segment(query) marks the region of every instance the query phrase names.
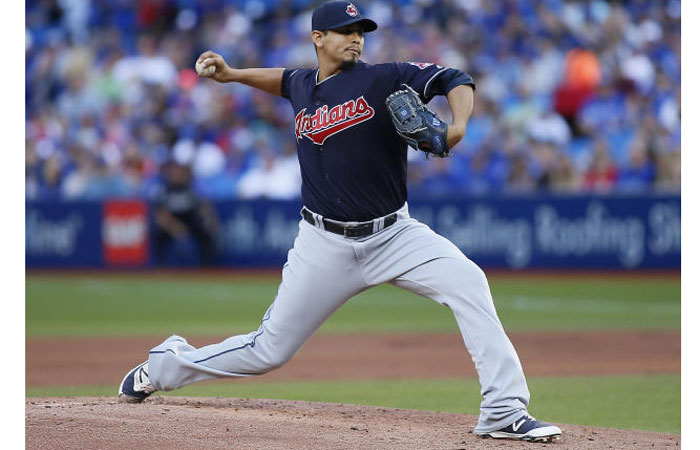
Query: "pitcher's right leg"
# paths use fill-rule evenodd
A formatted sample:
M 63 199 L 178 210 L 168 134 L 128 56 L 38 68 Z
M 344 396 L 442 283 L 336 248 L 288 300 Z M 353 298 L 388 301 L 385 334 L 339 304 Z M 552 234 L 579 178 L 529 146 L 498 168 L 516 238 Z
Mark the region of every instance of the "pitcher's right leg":
M 275 300 L 266 313 L 259 328 L 254 332 L 229 338 L 222 342 L 196 349 L 182 338 L 175 335 L 150 351 L 148 363 L 150 381 L 156 390 L 172 390 L 195 382 L 214 378 L 250 376 L 265 373 L 282 365 L 292 357 L 333 312 L 348 299 L 366 288 L 365 283 L 357 267 L 352 247 L 340 237 L 318 229 L 302 221 L 299 234 L 284 266 L 281 283 Z

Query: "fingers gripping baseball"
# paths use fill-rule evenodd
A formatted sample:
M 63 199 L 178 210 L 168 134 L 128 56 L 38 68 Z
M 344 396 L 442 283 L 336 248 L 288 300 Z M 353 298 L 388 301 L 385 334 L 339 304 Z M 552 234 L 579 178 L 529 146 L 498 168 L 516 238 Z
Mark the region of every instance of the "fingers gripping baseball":
M 196 71 L 199 76 L 208 78 L 212 76 L 216 71 L 216 66 L 213 64 L 209 64 L 211 60 L 210 58 L 205 58 L 205 59 L 196 63 L 195 66 Z
M 226 73 L 230 68 L 224 60 L 222 56 L 212 51 L 206 51 L 200 55 L 195 64 L 195 70 L 200 77 L 207 78 L 211 78 L 217 81 L 222 82 L 226 81 L 225 77 Z

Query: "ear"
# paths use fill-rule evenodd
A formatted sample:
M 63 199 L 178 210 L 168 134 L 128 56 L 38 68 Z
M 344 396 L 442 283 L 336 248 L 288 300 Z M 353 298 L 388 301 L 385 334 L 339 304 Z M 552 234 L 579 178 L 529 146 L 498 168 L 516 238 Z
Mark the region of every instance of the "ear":
M 322 39 L 324 35 L 325 34 L 321 31 L 315 30 L 311 32 L 311 38 L 316 47 L 321 47 L 322 45 Z

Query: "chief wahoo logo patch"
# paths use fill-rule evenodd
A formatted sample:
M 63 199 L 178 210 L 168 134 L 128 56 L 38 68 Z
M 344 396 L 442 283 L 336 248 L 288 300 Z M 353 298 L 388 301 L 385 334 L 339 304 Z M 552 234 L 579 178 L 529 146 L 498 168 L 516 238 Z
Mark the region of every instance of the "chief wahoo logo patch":
M 359 12 L 355 6 L 355 5 L 351 3 L 347 6 L 346 11 L 346 12 L 349 16 L 354 17 L 358 15 L 360 13 Z

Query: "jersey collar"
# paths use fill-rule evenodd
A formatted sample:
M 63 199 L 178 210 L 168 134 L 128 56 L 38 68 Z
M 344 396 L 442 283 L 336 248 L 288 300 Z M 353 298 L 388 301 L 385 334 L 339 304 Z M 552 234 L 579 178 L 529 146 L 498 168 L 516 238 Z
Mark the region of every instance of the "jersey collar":
M 315 78 L 315 82 L 316 86 L 317 86 L 343 72 L 342 70 L 328 77 L 319 83 L 318 79 L 319 73 L 320 68 L 316 70 Z M 350 69 L 348 70 L 354 70 L 360 65 L 366 66 L 366 64 L 362 60 L 358 60 L 354 66 Z
M 317 69 L 316 72 L 315 78 L 315 82 L 316 86 L 317 86 L 330 79 L 334 77 L 340 73 L 340 72 L 334 74 L 328 77 L 322 81 L 320 82 L 318 81 L 319 75 L 319 69 Z

